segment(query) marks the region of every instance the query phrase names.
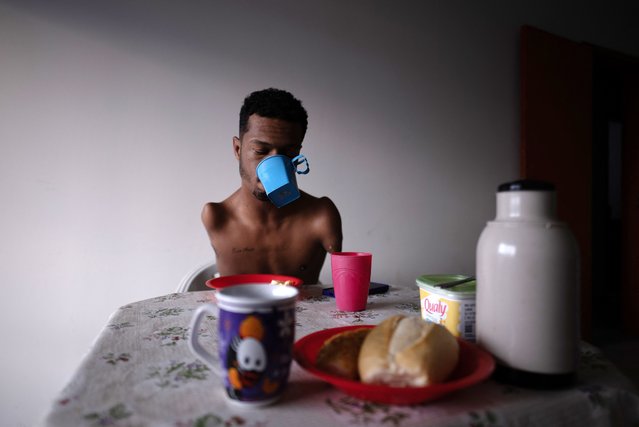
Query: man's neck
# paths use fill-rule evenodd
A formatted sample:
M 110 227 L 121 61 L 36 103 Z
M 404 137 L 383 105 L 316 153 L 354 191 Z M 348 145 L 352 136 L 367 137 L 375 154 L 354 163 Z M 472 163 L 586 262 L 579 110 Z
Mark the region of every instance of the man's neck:
M 263 224 L 278 223 L 287 215 L 282 209 L 275 206 L 270 200 L 266 201 L 259 200 L 250 192 L 240 188 L 238 195 L 238 201 L 242 210 L 244 215 L 250 218 L 254 221 L 258 221 Z

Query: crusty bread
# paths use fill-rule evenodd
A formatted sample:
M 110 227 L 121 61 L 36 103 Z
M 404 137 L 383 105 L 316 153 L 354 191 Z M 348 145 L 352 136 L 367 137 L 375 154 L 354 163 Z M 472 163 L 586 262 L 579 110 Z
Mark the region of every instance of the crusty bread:
M 399 322 L 404 316 L 398 315 L 387 318 L 372 329 L 363 343 L 360 351 L 358 363 L 358 370 L 360 373 L 360 378 L 364 379 L 365 375 L 368 380 L 364 382 L 371 382 L 372 372 L 375 371 L 385 372 L 389 370 L 390 359 L 388 355 L 388 350 L 393 333 Z M 364 376 L 361 376 L 362 371 Z
M 380 383 L 395 386 L 422 386 L 442 382 L 451 374 L 457 364 L 459 356 L 459 345 L 455 337 L 444 327 L 438 324 L 427 322 L 416 316 L 410 316 L 406 317 L 399 315 L 388 318 L 382 322 L 370 332 L 364 341 L 359 354 L 358 369 L 361 380 L 366 383 Z
M 338 376 L 355 380 L 359 379 L 358 368 L 358 358 L 361 346 L 370 329 L 364 328 L 359 328 L 345 331 L 332 336 L 323 344 L 318 353 L 316 360 L 316 368 Z

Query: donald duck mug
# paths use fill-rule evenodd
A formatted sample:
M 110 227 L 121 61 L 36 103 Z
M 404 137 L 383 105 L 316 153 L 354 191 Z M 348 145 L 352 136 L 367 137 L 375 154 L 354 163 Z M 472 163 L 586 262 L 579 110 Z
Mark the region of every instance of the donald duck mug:
M 231 402 L 246 406 L 262 406 L 270 404 L 280 398 L 287 385 L 292 358 L 295 326 L 295 303 L 298 293 L 296 288 L 289 286 L 255 284 L 245 284 L 221 289 L 216 293 L 217 305 L 205 304 L 199 307 L 195 312 L 191 322 L 189 341 L 191 351 L 204 361 L 215 373 L 221 365 L 225 393 Z M 218 359 L 198 341 L 198 333 L 202 321 L 206 315 L 217 317 L 217 341 Z

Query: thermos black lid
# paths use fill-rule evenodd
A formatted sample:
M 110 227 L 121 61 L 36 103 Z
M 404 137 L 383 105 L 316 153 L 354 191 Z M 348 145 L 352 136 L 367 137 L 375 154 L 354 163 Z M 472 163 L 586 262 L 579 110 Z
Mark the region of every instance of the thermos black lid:
M 555 186 L 550 183 L 542 181 L 534 180 L 522 179 L 524 180 L 518 180 L 502 184 L 498 186 L 497 192 L 520 191 L 555 191 Z

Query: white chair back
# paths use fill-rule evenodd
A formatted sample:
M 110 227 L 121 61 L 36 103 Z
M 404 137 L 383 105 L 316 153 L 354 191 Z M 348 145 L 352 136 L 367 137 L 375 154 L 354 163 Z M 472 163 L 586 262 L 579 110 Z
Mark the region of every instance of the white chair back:
M 193 291 L 212 290 L 205 285 L 206 281 L 214 277 L 218 277 L 219 275 L 215 262 L 209 262 L 196 268 L 183 277 L 176 292 L 180 293 Z

